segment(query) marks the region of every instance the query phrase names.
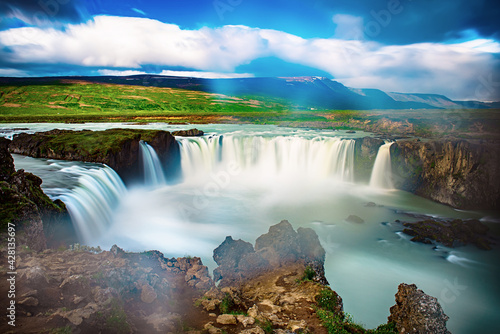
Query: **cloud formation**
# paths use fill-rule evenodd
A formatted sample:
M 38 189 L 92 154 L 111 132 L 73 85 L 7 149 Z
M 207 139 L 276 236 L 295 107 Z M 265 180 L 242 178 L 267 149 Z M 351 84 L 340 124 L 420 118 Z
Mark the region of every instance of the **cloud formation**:
M 2 67 L 23 70 L 23 64 L 60 64 L 107 69 L 127 69 L 141 71 L 143 66 L 152 65 L 216 73 L 233 73 L 238 66 L 249 64 L 254 60 L 266 57 L 275 57 L 288 62 L 319 69 L 329 73 L 336 79 L 349 86 L 360 88 L 377 88 L 387 91 L 422 92 L 438 93 L 459 99 L 476 98 L 474 88 L 483 79 L 499 72 L 498 53 L 500 46 L 496 41 L 483 39 L 465 43 L 446 44 L 438 43 L 419 43 L 407 45 L 385 45 L 372 41 L 316 38 L 306 39 L 277 30 L 252 28 L 239 25 L 229 25 L 218 28 L 203 28 L 196 30 L 182 29 L 176 25 L 145 18 L 116 17 L 112 16 L 96 16 L 93 20 L 80 24 L 67 24 L 64 29 L 25 27 L 0 31 L 0 44 L 4 47 L 0 55 L 4 63 Z M 337 17 L 337 22 L 347 25 L 360 25 L 355 17 Z

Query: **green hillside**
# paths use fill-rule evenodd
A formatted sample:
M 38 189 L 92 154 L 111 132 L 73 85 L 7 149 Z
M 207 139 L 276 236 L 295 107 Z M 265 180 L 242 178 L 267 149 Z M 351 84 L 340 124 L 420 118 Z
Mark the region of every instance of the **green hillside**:
M 339 110 L 327 110 L 299 107 L 282 98 L 254 95 L 244 95 L 232 96 L 187 89 L 98 83 L 89 81 L 64 79 L 56 82 L 38 84 L 30 83 L 13 85 L 8 83 L 0 86 L 0 122 L 5 123 L 40 122 L 141 122 L 196 123 L 239 123 L 272 124 L 296 127 L 328 128 L 362 130 L 399 135 L 415 135 L 427 137 L 440 136 L 449 136 L 467 138 L 497 138 L 500 125 L 500 109 L 467 109 L 371 110 L 367 111 Z

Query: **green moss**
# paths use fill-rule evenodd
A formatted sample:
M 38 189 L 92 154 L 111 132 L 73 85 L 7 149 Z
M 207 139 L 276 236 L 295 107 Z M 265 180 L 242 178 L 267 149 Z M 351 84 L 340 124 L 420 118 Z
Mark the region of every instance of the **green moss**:
M 373 330 L 366 330 L 360 325 L 354 322 L 352 316 L 336 309 L 337 305 L 337 297 L 334 291 L 328 288 L 325 288 L 315 297 L 316 301 L 316 305 L 315 309 L 317 317 L 321 320 L 323 327 L 325 327 L 329 334 L 398 334 L 394 324 L 390 323 L 390 324 L 381 325 Z
M 71 326 L 68 325 L 68 326 L 56 328 L 53 329 L 48 333 L 53 334 L 71 334 L 72 332 L 72 330 Z
M 325 288 L 319 292 L 321 293 L 315 297 L 316 302 L 319 308 L 329 311 L 334 312 L 337 306 L 337 296 L 335 292 L 329 288 Z
M 112 299 L 109 306 L 110 308 L 105 317 L 105 329 L 112 332 L 119 333 L 130 333 L 131 331 L 130 325 L 128 324 L 127 317 L 122 304 L 118 299 Z
M 222 314 L 226 314 L 229 313 L 234 306 L 234 303 L 229 293 L 225 293 L 225 294 L 219 306 L 219 309 Z

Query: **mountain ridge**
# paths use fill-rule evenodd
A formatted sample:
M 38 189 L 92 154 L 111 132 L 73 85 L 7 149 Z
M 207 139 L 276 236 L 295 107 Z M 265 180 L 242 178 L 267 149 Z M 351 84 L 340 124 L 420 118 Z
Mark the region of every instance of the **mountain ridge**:
M 152 75 L 134 75 L 130 76 L 72 76 L 50 77 L 0 77 L 0 85 L 31 84 L 54 84 L 63 81 L 85 81 L 104 84 L 114 84 L 176 88 L 228 95 L 255 95 L 286 99 L 293 108 L 301 110 L 332 109 L 372 110 L 377 109 L 477 109 L 494 108 L 500 103 L 496 102 L 491 103 L 476 101 L 454 101 L 443 95 L 435 94 L 387 92 L 377 89 L 367 88 L 361 89 L 348 87 L 339 82 L 325 77 L 313 76 L 289 77 L 259 77 L 214 79 Z

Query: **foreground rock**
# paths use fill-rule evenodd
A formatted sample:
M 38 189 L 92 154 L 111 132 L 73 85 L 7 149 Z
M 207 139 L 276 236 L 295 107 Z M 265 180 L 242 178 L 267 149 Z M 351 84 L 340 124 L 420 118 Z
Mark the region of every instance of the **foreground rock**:
M 16 331 L 24 333 L 40 333 L 55 329 L 68 328 L 74 332 L 91 333 L 123 333 L 138 332 L 142 333 L 175 332 L 181 331 L 184 323 L 188 323 L 194 327 L 201 327 L 203 316 L 193 308 L 193 300 L 212 287 L 213 283 L 208 274 L 208 269 L 204 266 L 199 258 L 166 258 L 159 252 L 127 253 L 115 246 L 109 251 L 101 252 L 92 248 L 77 246 L 67 250 L 47 250 L 41 253 L 32 253 L 19 251 L 17 259 L 16 301 Z M 4 272 L 0 285 L 1 293 L 7 296 L 7 282 Z M 6 324 L 0 326 L 0 331 L 4 333 L 11 329 Z M 5 249 L 2 249 L 2 258 L 6 258 Z
M 420 242 L 429 244 L 433 241 L 440 243 L 448 247 L 454 247 L 472 244 L 476 245 L 479 249 L 490 250 L 492 241 L 488 233 L 490 229 L 478 220 L 473 219 L 464 221 L 457 219 L 450 221 L 438 221 L 430 219 L 413 223 L 402 223 L 406 227 L 402 232 L 413 237 L 410 241 Z
M 143 175 L 139 144 L 141 140 L 146 142 L 155 149 L 168 175 L 172 178 L 176 177 L 180 170 L 180 155 L 179 146 L 174 137 L 169 132 L 156 130 L 111 129 L 103 131 L 88 131 L 55 130 L 30 134 L 21 134 L 14 136 L 10 149 L 12 153 L 20 154 L 38 158 L 44 158 L 103 163 L 115 170 L 126 182 L 131 181 L 139 175 Z
M 220 286 L 228 286 L 256 276 L 268 271 L 291 264 L 299 263 L 311 267 L 315 274 L 313 280 L 327 285 L 324 271 L 325 252 L 319 241 L 318 237 L 312 229 L 306 228 L 299 228 L 296 233 L 289 221 L 285 220 L 276 225 L 271 226 L 268 233 L 260 236 L 256 241 L 255 248 L 249 243 L 241 240 L 234 240 L 229 235 L 219 247 L 214 250 L 214 260 L 220 266 L 214 270 L 214 281 L 221 281 Z
M 436 140 L 424 142 L 412 140 L 398 141 L 391 146 L 392 169 L 396 188 L 408 191 L 429 199 L 461 209 L 479 209 L 500 210 L 500 185 L 498 181 L 500 177 L 500 147 L 498 143 L 473 143 L 462 140 Z
M 38 251 L 42 250 L 46 248 L 46 233 L 54 233 L 54 229 L 64 227 L 60 225 L 68 225 L 65 205 L 60 200 L 52 201 L 41 189 L 42 180 L 38 177 L 30 173 L 27 173 L 22 170 L 16 171 L 14 166 L 13 159 L 8 150 L 10 141 L 0 137 L 0 231 L 6 231 L 9 223 L 14 227 L 18 233 L 24 232 L 24 242 L 30 249 Z
M 199 300 L 199 304 L 206 311 L 218 317 L 204 326 L 211 333 L 267 333 L 273 331 L 277 333 L 305 332 L 318 333 L 328 333 L 315 313 L 316 298 L 328 290 L 335 316 L 343 317 L 343 300 L 333 291 L 325 286 L 324 267 L 325 252 L 315 232 L 308 228 L 299 228 L 296 232 L 288 221 L 284 220 L 278 224 L 270 227 L 269 232 L 257 238 L 255 246 L 242 240 L 233 240 L 229 235 L 220 246 L 214 250 L 214 259 L 219 266 L 214 271 L 214 281 L 221 281 L 217 288 L 213 288 Z
M 449 318 L 444 313 L 436 298 L 427 295 L 413 284 L 409 285 L 404 283 L 399 285 L 397 294 L 395 295 L 397 304 L 390 308 L 391 313 L 387 321 L 395 323 L 399 333 L 420 334 L 426 334 L 430 333 L 437 334 L 450 334 L 446 327 L 446 323 Z

